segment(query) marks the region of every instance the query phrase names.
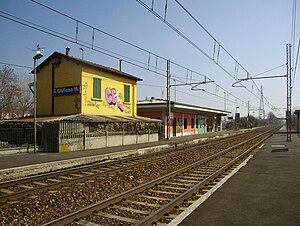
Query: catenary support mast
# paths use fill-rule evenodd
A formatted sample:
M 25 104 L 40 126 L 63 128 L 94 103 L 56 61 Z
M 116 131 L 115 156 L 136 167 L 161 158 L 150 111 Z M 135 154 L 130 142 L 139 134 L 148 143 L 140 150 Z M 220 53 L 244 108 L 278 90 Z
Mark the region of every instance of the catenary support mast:
M 291 103 L 292 91 L 291 74 L 292 70 L 291 63 L 291 44 L 287 44 L 286 47 L 287 65 L 287 102 L 286 119 L 287 141 L 291 141 Z

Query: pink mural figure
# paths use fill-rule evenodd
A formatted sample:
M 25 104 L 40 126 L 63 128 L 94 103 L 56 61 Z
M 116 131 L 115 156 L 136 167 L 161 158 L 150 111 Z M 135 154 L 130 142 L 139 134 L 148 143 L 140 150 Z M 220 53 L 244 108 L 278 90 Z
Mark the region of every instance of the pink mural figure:
M 118 98 L 116 89 L 115 88 L 109 89 L 111 88 L 106 88 L 105 91 L 105 98 L 108 104 L 110 105 L 114 105 L 118 102 Z
M 111 88 L 107 87 L 104 92 L 105 96 L 105 98 L 108 104 L 111 105 L 115 105 L 113 106 L 117 105 L 117 106 L 121 112 L 123 112 L 125 108 L 123 103 L 122 105 L 119 100 L 118 94 L 115 88 Z
M 121 104 L 119 101 L 118 103 L 118 107 L 121 112 L 123 112 L 125 109 L 124 104 Z

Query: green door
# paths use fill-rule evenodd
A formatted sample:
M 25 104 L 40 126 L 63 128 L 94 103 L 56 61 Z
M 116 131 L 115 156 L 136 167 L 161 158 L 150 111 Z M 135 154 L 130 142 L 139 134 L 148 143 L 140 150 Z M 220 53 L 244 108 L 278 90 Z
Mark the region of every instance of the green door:
M 198 134 L 204 134 L 205 132 L 205 119 L 200 119 L 199 117 L 198 122 Z

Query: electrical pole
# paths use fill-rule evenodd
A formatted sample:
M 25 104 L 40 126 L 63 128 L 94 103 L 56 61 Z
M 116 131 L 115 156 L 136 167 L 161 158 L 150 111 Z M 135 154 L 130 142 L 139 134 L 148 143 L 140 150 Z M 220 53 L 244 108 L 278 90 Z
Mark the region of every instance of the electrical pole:
M 259 114 L 259 118 L 264 120 L 265 118 L 264 102 L 263 89 L 263 87 L 261 86 L 260 101 Z
M 291 44 L 287 44 L 286 47 L 287 65 L 287 102 L 286 119 L 287 141 L 291 141 L 291 103 L 292 93 L 291 74 L 291 68 L 292 70 L 291 61 Z
M 171 78 L 170 71 L 170 60 L 167 60 L 167 106 L 166 117 L 167 115 L 166 119 L 167 133 L 167 138 L 169 141 L 170 137 L 170 126 L 169 128 L 170 120 L 171 111 L 170 94 L 170 76 Z
M 250 101 L 248 101 L 248 105 L 247 103 L 248 108 L 247 121 L 247 128 L 250 128 Z
M 224 109 L 226 112 L 226 92 L 224 92 Z

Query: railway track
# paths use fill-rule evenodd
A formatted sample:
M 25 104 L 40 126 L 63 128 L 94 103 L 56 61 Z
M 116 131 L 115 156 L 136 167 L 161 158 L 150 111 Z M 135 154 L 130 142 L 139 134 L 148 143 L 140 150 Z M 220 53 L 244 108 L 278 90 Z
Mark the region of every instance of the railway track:
M 67 169 L 56 172 L 47 173 L 13 180 L 4 182 L 0 182 L 0 203 L 13 200 L 16 200 L 27 195 L 37 194 L 38 193 L 51 190 L 72 184 L 87 181 L 94 177 L 99 177 L 115 173 L 121 170 L 137 167 L 142 164 L 146 164 L 150 162 L 160 161 L 163 158 L 167 158 L 173 155 L 178 155 L 181 153 L 185 153 L 187 148 L 191 151 L 197 151 L 201 148 L 204 148 L 210 146 L 221 145 L 225 140 L 226 145 L 222 148 L 227 148 L 229 143 L 235 142 L 240 136 L 243 140 L 247 134 L 242 134 L 232 137 L 222 138 L 211 140 L 202 144 L 198 144 L 176 147 L 176 149 L 171 149 L 163 152 L 148 154 L 140 156 L 129 157 L 104 163 L 100 163 Z
M 198 198 L 204 194 L 216 183 L 243 160 L 263 142 L 273 134 L 277 130 L 273 130 L 264 132 L 256 136 L 234 145 L 231 147 L 163 176 L 143 184 L 94 204 L 90 205 L 49 222 L 43 225 L 64 225 L 68 224 L 73 225 L 144 225 L 165 224 L 171 221 L 190 203 L 186 200 Z

